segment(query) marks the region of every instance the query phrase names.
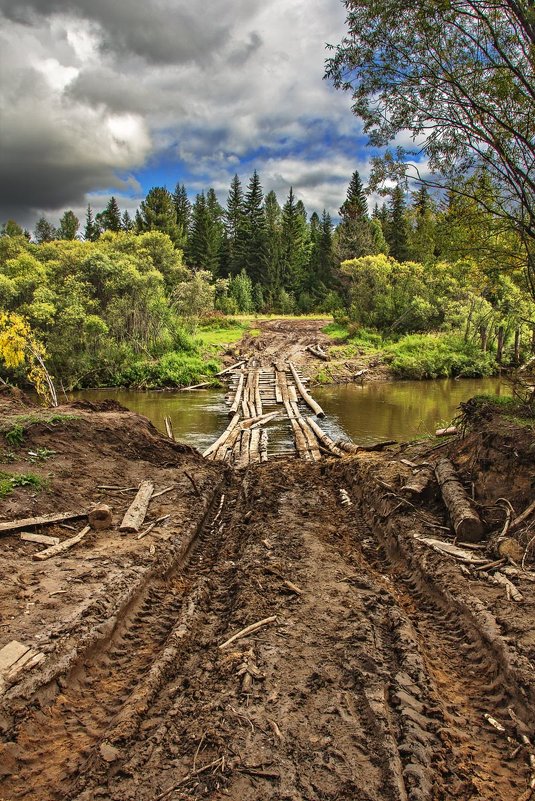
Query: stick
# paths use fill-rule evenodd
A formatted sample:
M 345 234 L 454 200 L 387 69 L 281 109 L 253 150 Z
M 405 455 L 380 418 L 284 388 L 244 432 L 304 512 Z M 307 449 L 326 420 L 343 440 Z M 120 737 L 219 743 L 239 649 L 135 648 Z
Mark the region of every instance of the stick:
M 150 499 L 151 500 L 169 492 L 176 488 L 176 485 L 172 485 L 155 493 L 153 493 Z
M 248 626 L 238 632 L 222 644 L 218 646 L 221 651 L 233 642 L 246 636 L 256 631 L 262 627 L 276 621 L 277 617 L 275 616 L 271 616 Z
M 140 540 L 153 530 L 157 525 L 166 520 L 170 518 L 169 514 L 159 518 L 148 526 L 145 530 L 137 535 L 137 540 Z
M 50 546 L 58 545 L 62 541 L 57 537 L 52 537 L 44 535 L 35 534 L 33 533 L 23 532 L 20 536 L 20 540 Z
M 209 382 L 205 382 L 195 385 L 179 388 L 179 391 L 186 391 L 198 389 L 213 385 L 211 381 L 207 381 Z
M 245 361 L 247 360 L 242 360 L 224 369 L 216 374 L 217 378 L 228 373 L 240 367 L 247 362 Z
M 33 555 L 33 559 L 40 561 L 46 560 L 64 551 L 69 549 L 81 541 L 90 530 L 90 526 L 85 526 L 78 534 L 60 543 Z
M 201 494 L 194 479 L 193 478 L 187 471 L 184 471 L 184 473 L 185 477 L 189 480 L 192 485 L 195 492 L 198 497 L 201 497 Z
M 303 594 L 303 590 L 299 588 L 299 587 L 289 580 L 284 580 L 284 585 L 286 586 L 292 591 L 298 595 L 302 595 Z
M 435 467 L 435 474 L 440 487 L 444 503 L 448 511 L 455 532 L 458 537 L 471 541 L 479 541 L 483 538 L 484 528 L 482 521 L 473 507 L 469 497 L 461 483 L 453 464 L 448 459 L 442 458 Z
M 175 440 L 174 434 L 173 431 L 171 418 L 167 415 L 164 419 L 166 430 L 167 435 L 171 440 Z
M 162 793 L 155 797 L 154 801 L 161 801 L 172 793 L 176 789 L 188 781 L 195 776 L 203 773 L 215 766 L 223 764 L 224 758 L 221 757 L 206 765 L 191 771 L 185 777 Z
M 123 520 L 119 528 L 120 531 L 133 532 L 138 532 L 142 525 L 147 512 L 148 507 L 154 487 L 151 481 L 142 481 L 135 498 L 123 517 Z
M 510 531 L 516 530 L 535 510 L 535 500 L 511 523 L 510 527 Z M 1 532 L 1 526 L 0 529 Z
M 73 520 L 88 516 L 86 512 L 68 512 L 64 513 L 55 513 L 44 515 L 39 517 L 27 518 L 8 522 L 0 523 L 0 533 L 16 531 L 26 528 L 52 524 L 61 522 L 67 520 Z

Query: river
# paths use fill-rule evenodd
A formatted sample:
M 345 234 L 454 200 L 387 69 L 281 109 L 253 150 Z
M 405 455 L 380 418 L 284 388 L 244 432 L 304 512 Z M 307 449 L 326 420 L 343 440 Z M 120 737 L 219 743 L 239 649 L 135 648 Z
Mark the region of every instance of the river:
M 433 433 L 437 427 L 448 424 L 456 412 L 459 404 L 476 394 L 509 394 L 508 386 L 497 378 L 452 380 L 376 382 L 365 384 L 347 384 L 312 387 L 311 392 L 324 409 L 326 416 L 319 424 L 334 439 L 349 438 L 358 444 L 368 444 L 391 439 L 402 441 Z M 165 432 L 164 417 L 170 416 L 176 439 L 203 450 L 220 434 L 228 422 L 224 390 L 207 390 L 183 392 L 102 389 L 80 391 L 69 395 L 74 400 L 84 399 L 90 401 L 115 400 L 131 410 L 147 416 L 160 431 Z M 269 423 L 270 451 L 277 452 L 293 446 L 288 419 Z

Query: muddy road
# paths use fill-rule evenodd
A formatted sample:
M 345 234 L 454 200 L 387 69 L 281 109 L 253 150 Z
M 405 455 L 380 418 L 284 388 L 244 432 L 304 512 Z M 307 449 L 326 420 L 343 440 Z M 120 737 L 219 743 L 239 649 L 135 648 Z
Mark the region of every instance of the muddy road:
M 44 654 L 43 662 L 8 681 L 0 698 L 0 799 L 35 801 L 154 801 L 184 799 L 247 801 L 529 801 L 535 781 L 534 725 L 535 721 L 535 572 L 532 558 L 512 579 L 523 599 L 516 603 L 488 573 L 428 547 L 416 534 L 453 540 L 438 490 L 407 504 L 399 493 L 415 461 L 433 460 L 435 451 L 426 443 L 315 463 L 286 458 L 235 470 L 161 437 L 146 419 L 111 405 L 79 404 L 62 409 L 56 422 L 26 422 L 23 443 L 3 450 L 3 470 L 23 470 L 30 452 L 55 451 L 38 469 L 49 476 L 49 489 L 41 494 L 23 486 L 3 502 L 1 520 L 22 517 L 24 512 L 45 513 L 106 500 L 113 506 L 113 528 L 93 533 L 73 550 L 43 563 L 31 559 L 36 547 L 12 534 L 2 534 L 0 648 L 15 639 Z M 495 501 L 506 496 L 518 513 L 532 501 L 533 433 L 512 423 L 488 417 L 463 438 L 443 446 L 474 493 L 490 531 L 503 524 L 503 511 Z M 146 522 L 171 515 L 144 538 L 119 533 L 118 524 L 132 497 L 127 492 L 148 476 L 158 489 L 173 488 L 154 501 Z M 23 400 L 3 396 L 2 432 L 29 411 Z M 45 531 L 63 537 L 71 532 L 48 526 Z M 228 640 L 256 623 L 260 626 L 227 644 Z M 521 536 L 531 536 L 529 519 Z

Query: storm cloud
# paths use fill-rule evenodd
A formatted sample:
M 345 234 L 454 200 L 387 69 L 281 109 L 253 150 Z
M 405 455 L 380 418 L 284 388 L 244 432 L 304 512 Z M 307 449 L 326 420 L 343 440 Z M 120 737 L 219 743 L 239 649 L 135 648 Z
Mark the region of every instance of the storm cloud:
M 343 30 L 343 8 L 334 0 L 211 0 L 199 8 L 182 0 L 160 0 L 148 3 L 137 0 L 71 0 L 0 0 L 3 17 L 0 36 L 1 84 L 0 181 L 3 188 L 0 221 L 10 218 L 31 226 L 40 212 L 59 213 L 66 208 L 82 209 L 90 196 L 112 193 L 129 200 L 121 205 L 135 208 L 134 197 L 143 195 L 154 169 L 159 182 L 173 187 L 179 175 L 193 192 L 213 184 L 223 197 L 234 171 L 246 178 L 256 168 L 267 188 L 286 194 L 290 181 L 304 201 L 313 208 L 338 207 L 357 162 L 368 169 L 358 150 L 359 128 L 349 109 L 348 98 L 333 91 L 322 79 L 326 41 L 338 41 Z

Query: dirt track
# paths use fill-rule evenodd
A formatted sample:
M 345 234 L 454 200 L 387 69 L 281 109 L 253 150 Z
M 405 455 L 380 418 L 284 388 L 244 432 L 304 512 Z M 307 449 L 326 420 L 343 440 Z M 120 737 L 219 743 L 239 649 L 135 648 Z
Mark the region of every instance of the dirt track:
M 503 587 L 415 540 L 415 532 L 435 535 L 448 519 L 436 493 L 414 507 L 399 503 L 398 488 L 411 471 L 400 459 L 428 458 L 423 446 L 318 463 L 283 460 L 233 472 L 163 438 L 144 419 L 114 408 L 70 408 L 78 417 L 60 426 L 33 425 L 23 448 L 55 444 L 57 455 L 45 466 L 54 476 L 50 492 L 32 503 L 41 512 L 95 500 L 95 485 L 134 485 L 148 474 L 159 488 L 174 483 L 175 491 L 161 497 L 150 515 L 172 514 L 157 536 L 138 540 L 115 531 L 97 533 L 66 556 L 42 564 L 31 561 L 32 547 L 3 536 L 0 647 L 14 637 L 42 650 L 48 658 L 0 698 L 0 799 L 36 801 L 199 799 L 246 801 L 428 801 L 435 799 L 527 801 L 532 770 L 529 763 L 535 720 L 535 584 L 527 578 L 516 581 L 524 596 L 522 605 L 507 601 Z M 483 430 L 448 448 L 466 480 L 472 480 L 491 529 L 501 520 L 491 503 L 505 494 L 519 511 L 528 504 L 533 466 L 532 438 L 510 425 L 506 432 L 489 420 Z M 2 509 L 2 518 L 16 517 L 33 499 L 24 487 Z M 247 625 L 275 616 L 275 620 L 223 650 L 218 646 Z M 129 498 L 114 494 L 114 521 L 119 520 Z M 348 491 L 352 506 L 341 504 L 340 488 Z M 484 715 L 489 714 L 506 730 L 497 730 Z M 194 476 L 199 496 L 184 473 Z

